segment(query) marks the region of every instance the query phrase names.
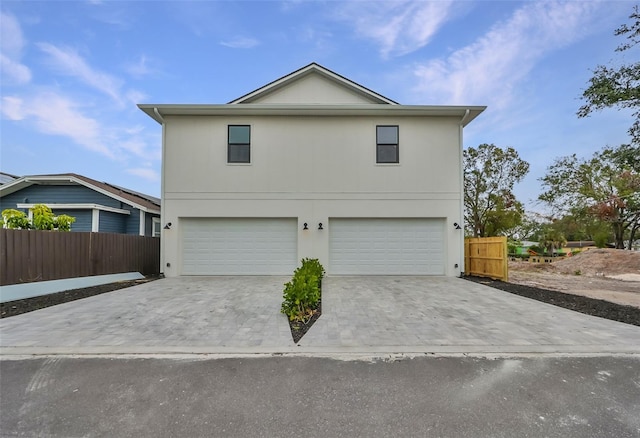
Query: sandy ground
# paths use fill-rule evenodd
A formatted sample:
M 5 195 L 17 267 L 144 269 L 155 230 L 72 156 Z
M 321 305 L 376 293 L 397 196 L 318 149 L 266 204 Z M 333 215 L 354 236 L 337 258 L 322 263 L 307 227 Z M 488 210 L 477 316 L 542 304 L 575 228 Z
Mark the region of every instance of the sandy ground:
M 620 304 L 629 305 L 640 308 L 640 252 L 624 250 L 604 249 L 592 249 L 571 257 L 549 264 L 537 264 L 523 261 L 509 262 L 509 281 L 513 283 L 531 286 L 601 299 Z

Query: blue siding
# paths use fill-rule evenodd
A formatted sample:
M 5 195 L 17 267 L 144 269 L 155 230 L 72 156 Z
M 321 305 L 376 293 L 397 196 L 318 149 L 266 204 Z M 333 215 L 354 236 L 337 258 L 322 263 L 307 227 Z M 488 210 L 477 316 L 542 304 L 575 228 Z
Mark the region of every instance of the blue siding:
M 99 232 L 118 233 L 125 233 L 126 228 L 126 224 L 125 224 L 127 216 L 122 214 L 104 211 L 100 211 Z
M 138 235 L 139 233 L 140 219 L 140 215 L 139 210 L 131 207 L 125 207 L 132 213 L 126 217 L 126 228 L 124 232 L 128 234 L 133 234 Z
M 139 234 L 140 221 L 139 210 L 127 204 L 80 185 L 33 185 L 0 198 L 0 211 L 10 208 L 16 209 L 18 203 L 38 204 L 36 203 L 61 204 L 96 204 L 130 211 L 131 215 L 100 211 L 100 218 L 99 231 L 132 234 Z M 55 214 L 67 214 L 76 218 L 76 222 L 72 226 L 72 231 L 91 231 L 92 211 L 70 209 L 66 211 L 54 211 Z M 145 227 L 146 235 L 152 236 L 151 217 L 147 212 Z M 28 210 L 22 210 L 28 215 Z
M 152 236 L 152 215 L 148 214 L 150 213 L 145 213 L 145 236 Z
M 82 210 L 60 209 L 52 210 L 56 216 L 65 214 L 73 217 L 77 220 L 71 225 L 71 232 L 92 232 L 92 210 Z
M 1 200 L 3 208 L 16 208 L 16 203 L 29 203 L 33 204 L 42 203 L 93 203 L 118 208 L 124 208 L 121 202 L 83 186 L 75 185 L 32 185 L 19 191 L 2 197 Z M 4 207 L 4 203 L 13 205 L 9 207 Z

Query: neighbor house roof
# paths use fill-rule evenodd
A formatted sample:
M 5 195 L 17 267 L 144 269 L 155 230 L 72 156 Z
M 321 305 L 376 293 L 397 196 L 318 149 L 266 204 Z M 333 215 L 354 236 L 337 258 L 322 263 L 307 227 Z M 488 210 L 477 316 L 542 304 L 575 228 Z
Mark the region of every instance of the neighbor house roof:
M 0 172 L 0 185 L 6 184 L 11 182 L 19 178 L 19 177 L 14 175 L 3 172 Z
M 36 175 L 24 176 L 4 185 L 0 186 L 0 197 L 10 194 L 32 185 L 41 184 L 78 184 L 84 186 L 125 203 L 141 210 L 153 213 L 160 214 L 160 199 L 155 197 L 143 194 L 104 182 L 100 182 L 82 175 L 71 173 L 64 174 Z

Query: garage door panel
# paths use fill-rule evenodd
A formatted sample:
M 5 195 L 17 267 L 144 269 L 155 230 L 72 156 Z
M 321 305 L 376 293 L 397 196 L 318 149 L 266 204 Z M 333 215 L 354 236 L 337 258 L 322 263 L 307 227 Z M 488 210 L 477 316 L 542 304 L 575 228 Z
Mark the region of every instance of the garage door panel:
M 247 219 L 195 218 L 182 220 L 182 275 L 289 275 L 297 266 L 297 219 Z
M 444 221 L 440 219 L 331 219 L 329 230 L 330 266 L 329 273 L 343 275 L 444 275 Z

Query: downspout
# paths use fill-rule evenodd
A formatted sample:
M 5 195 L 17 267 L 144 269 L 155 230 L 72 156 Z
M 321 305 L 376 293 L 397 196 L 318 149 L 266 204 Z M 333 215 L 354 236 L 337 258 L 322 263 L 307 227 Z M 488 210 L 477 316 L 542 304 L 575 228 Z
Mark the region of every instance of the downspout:
M 464 116 L 461 119 L 459 125 L 459 151 L 460 173 L 459 179 L 461 196 L 460 201 L 460 216 L 458 224 L 460 224 L 462 236 L 460 238 L 460 260 L 459 265 L 461 278 L 464 274 L 465 270 L 465 256 L 464 252 L 465 248 L 464 235 L 465 226 L 464 219 L 464 177 L 463 154 L 463 128 L 470 114 L 470 110 L 466 108 Z
M 165 178 L 165 128 L 166 124 L 164 119 L 160 113 L 157 107 L 154 107 L 154 113 L 159 121 L 161 122 L 162 130 L 162 140 L 161 163 L 161 213 L 160 232 L 161 230 L 160 239 L 160 263 L 159 270 L 160 274 L 164 274 L 165 260 L 165 240 L 164 235 L 166 232 L 162 224 L 166 223 L 165 218 L 165 198 L 164 194 Z

